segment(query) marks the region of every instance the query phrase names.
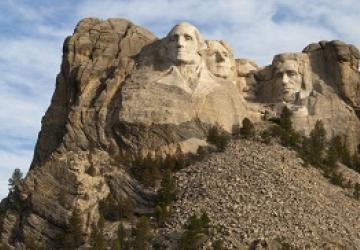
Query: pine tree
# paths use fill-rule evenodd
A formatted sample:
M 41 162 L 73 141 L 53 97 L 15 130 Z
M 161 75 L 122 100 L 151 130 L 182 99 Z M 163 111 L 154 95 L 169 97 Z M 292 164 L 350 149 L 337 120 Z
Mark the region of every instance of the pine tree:
M 13 171 L 11 179 L 10 177 L 8 181 L 9 191 L 10 193 L 14 192 L 19 184 L 21 183 L 23 176 L 23 174 L 20 169 L 17 168 Z
M 121 211 L 120 211 L 118 202 L 110 192 L 109 194 L 105 199 L 100 201 L 99 206 L 100 211 L 102 216 L 104 216 L 107 220 L 111 221 L 115 221 L 120 219 L 121 215 Z
M 161 163 L 159 158 L 157 158 L 153 159 L 153 158 L 150 153 L 149 153 L 145 159 L 143 160 L 143 164 L 142 168 L 143 168 L 142 182 L 145 186 L 150 187 L 154 187 L 156 183 L 161 177 L 160 167 Z
M 230 140 L 229 136 L 224 131 L 220 131 L 220 129 L 216 126 L 212 126 L 208 131 L 207 138 L 207 142 L 214 145 L 220 152 L 223 152 L 225 149 Z
M 291 132 L 293 128 L 291 119 L 292 113 L 285 105 L 280 116 L 280 120 L 279 123 L 280 127 L 284 129 L 287 133 Z
M 225 250 L 225 248 L 222 240 L 217 240 L 212 244 L 213 246 L 213 250 Z
M 174 156 L 167 154 L 165 160 L 164 160 L 162 168 L 165 170 L 167 170 L 174 171 L 176 167 L 176 160 Z
M 134 247 L 135 250 L 145 250 L 149 249 L 149 243 L 152 237 L 150 224 L 148 218 L 144 217 L 141 217 L 136 225 L 135 231 L 134 234 L 135 234 Z
M 343 174 L 342 172 L 332 171 L 330 174 L 330 180 L 332 184 L 343 187 L 345 186 L 345 178 L 344 180 Z
M 132 220 L 134 216 L 134 203 L 131 199 L 127 198 L 123 198 L 118 201 L 118 208 L 120 212 L 120 218 L 126 218 L 130 220 Z
M 118 226 L 117 234 L 117 238 L 116 238 L 114 243 L 113 250 L 124 250 L 129 249 L 128 241 L 126 239 L 126 231 L 122 223 L 121 222 Z
M 360 173 L 360 158 L 358 153 L 356 151 L 353 155 L 353 161 L 352 159 L 353 165 L 353 169 L 359 173 Z
M 176 197 L 176 181 L 172 174 L 170 170 L 166 170 L 164 174 L 161 182 L 161 186 L 159 190 L 158 191 L 158 204 L 161 204 L 166 206 L 170 204 Z
M 67 229 L 66 229 L 62 239 L 63 245 L 65 250 L 71 250 L 76 249 L 83 244 L 83 235 L 82 228 L 83 220 L 82 222 L 81 212 L 79 209 L 75 208 L 72 213 L 72 215 L 69 221 L 69 224 Z
M 114 245 L 112 249 L 113 250 L 123 250 L 123 249 L 120 242 L 117 240 L 115 240 Z
M 207 213 L 205 212 L 207 211 L 203 211 L 201 216 L 200 219 L 201 225 L 204 230 L 207 230 L 210 226 L 210 218 L 209 218 Z
M 310 132 L 310 137 L 306 140 L 305 149 L 307 157 L 310 163 L 316 166 L 321 166 L 323 159 L 323 155 L 325 147 L 326 139 L 326 132 L 323 125 L 322 121 L 318 120 L 315 125 L 314 129 Z
M 342 145 L 341 158 L 341 162 L 350 168 L 353 168 L 353 161 L 352 161 L 353 159 L 351 155 L 351 153 L 349 149 L 346 144 L 346 141 L 345 141 L 340 145 Z
M 26 247 L 27 250 L 44 250 L 46 249 L 40 241 L 35 239 L 31 237 L 29 238 L 27 238 L 25 243 Z M 1 247 L 0 249 L 1 250 Z
M 246 138 L 250 138 L 254 136 L 255 132 L 255 128 L 253 124 L 249 118 L 244 118 L 242 122 L 242 128 L 240 129 L 240 133 L 242 137 Z
M 166 220 L 165 207 L 158 205 L 154 208 L 154 215 L 157 220 L 157 221 L 159 225 L 163 225 L 164 224 Z
M 0 250 L 11 250 L 11 249 L 8 245 L 4 244 L 1 244 L 0 242 Z
M 106 246 L 104 236 L 104 228 L 105 222 L 104 217 L 100 215 L 100 217 L 96 226 L 93 227 L 92 232 L 90 236 L 90 240 L 91 250 L 105 250 L 106 248 Z
M 360 184 L 358 183 L 356 183 L 354 187 L 354 197 L 356 200 L 360 200 Z
M 296 149 L 297 149 L 300 139 L 300 135 L 293 129 L 291 120 L 292 112 L 285 106 L 283 109 L 279 119 L 274 121 L 280 126 L 273 126 L 271 129 L 271 134 L 274 136 L 279 137 L 282 145 L 288 147 L 292 147 Z
M 185 230 L 183 233 L 179 243 L 180 247 L 180 249 L 185 250 L 194 250 L 199 249 L 201 241 L 201 239 L 205 236 L 208 231 L 208 229 L 210 226 L 210 220 L 206 213 L 204 211 L 200 217 L 198 217 L 195 215 L 190 216 L 186 224 Z
M 335 136 L 329 141 L 329 145 L 326 152 L 326 157 L 324 162 L 325 162 L 328 171 L 332 171 L 335 167 L 336 163 L 339 159 L 340 158 L 341 148 L 338 146 L 341 145 L 341 139 L 339 136 Z
M 270 129 L 265 129 L 267 130 L 262 131 L 260 135 L 263 143 L 268 144 L 270 143 L 273 135 Z
M 128 198 L 120 198 L 119 200 L 115 199 L 113 195 L 110 193 L 105 199 L 100 201 L 99 206 L 100 211 L 103 217 L 107 220 L 112 221 L 116 221 L 125 218 L 132 220 L 134 212 L 134 205 L 132 201 Z
M 181 149 L 182 148 L 178 145 L 176 149 L 175 170 L 180 170 L 184 168 L 186 164 L 185 163 L 185 156 Z

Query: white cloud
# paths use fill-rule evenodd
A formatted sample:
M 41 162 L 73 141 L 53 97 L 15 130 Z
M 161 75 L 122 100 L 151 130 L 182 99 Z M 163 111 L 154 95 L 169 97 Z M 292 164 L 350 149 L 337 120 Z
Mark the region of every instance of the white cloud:
M 18 150 L 17 152 L 13 152 L 9 153 L 8 152 L 0 151 L 0 165 L 1 172 L 2 174 L 5 170 L 6 171 L 12 172 L 15 168 L 20 168 L 24 172 L 26 172 L 29 166 L 28 167 L 29 160 L 30 162 L 33 155 L 33 152 L 29 150 Z
M 8 20 L 4 21 L 0 17 L 0 32 L 9 28 L 13 33 L 5 32 L 0 37 L 0 46 L 2 50 L 0 54 L 0 167 L 0 198 L 6 196 L 7 192 L 7 181 L 14 168 L 20 168 L 25 174 L 28 169 L 32 159 L 34 147 L 41 124 L 41 118 L 49 105 L 51 96 L 55 86 L 55 78 L 60 69 L 62 47 L 62 43 L 65 37 L 60 37 L 60 33 L 65 33 L 61 28 L 43 25 L 42 22 L 46 17 L 39 11 L 32 11 L 32 6 L 18 5 L 14 6 L 14 1 L 8 1 L 6 7 L 6 11 L 10 20 L 17 15 L 19 19 L 25 20 L 27 22 L 14 22 L 12 27 L 3 27 L 8 24 Z M 2 10 L 4 1 L 0 6 Z M 27 12 L 25 16 L 20 13 Z
M 32 72 L 38 75 L 54 78 L 56 73 L 59 71 L 61 59 L 62 45 L 57 41 L 39 38 L 41 39 L 19 37 L 14 38 L 0 39 L 0 47 L 5 48 L 0 54 L 0 61 L 6 65 L 11 70 L 25 70 L 28 72 Z
M 74 27 L 60 28 L 55 27 L 48 25 L 39 25 L 36 27 L 38 33 L 44 35 L 51 37 L 53 37 L 57 39 L 56 42 L 63 40 L 68 36 L 73 34 Z
M 22 17 L 20 18 L 28 21 L 35 22 L 43 20 L 43 16 L 39 14 L 39 9 L 36 9 L 31 6 L 24 3 L 21 3 L 21 1 L 11 0 L 3 0 L 3 1 L 0 6 L 5 10 L 6 9 L 7 14 L 11 16 L 15 16 Z M 5 16 L 2 15 L 4 18 Z
M 330 2 L 322 0 L 317 0 L 310 2 L 303 0 L 292 2 L 281 0 L 259 1 L 261 0 L 197 1 L 186 0 L 182 1 L 165 1 L 157 0 L 149 2 L 144 0 L 122 1 L 107 0 L 102 2 L 94 1 L 87 1 L 77 9 L 78 18 L 89 16 L 96 16 L 104 18 L 111 17 L 124 17 L 138 24 L 146 27 L 160 36 L 164 36 L 171 26 L 180 21 L 190 21 L 199 27 L 206 38 L 220 38 L 229 42 L 235 49 L 237 57 L 248 57 L 254 59 L 261 65 L 270 63 L 274 54 L 286 51 L 301 51 L 307 44 L 321 40 L 342 39 L 360 46 L 360 30 L 353 24 L 360 21 L 359 12 L 359 5 L 356 0 Z M 296 15 L 299 20 L 295 22 L 276 23 L 272 18 L 281 6 L 286 6 L 288 11 Z M 349 18 L 348 13 L 354 13 Z

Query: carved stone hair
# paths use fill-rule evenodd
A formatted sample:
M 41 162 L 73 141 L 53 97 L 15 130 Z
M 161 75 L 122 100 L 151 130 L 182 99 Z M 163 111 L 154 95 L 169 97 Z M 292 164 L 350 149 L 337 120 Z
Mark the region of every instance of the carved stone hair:
M 207 40 L 205 41 L 208 49 L 212 49 L 210 48 L 213 47 L 214 44 L 219 43 L 228 51 L 230 59 L 234 59 L 234 55 L 233 50 L 225 41 L 221 40 Z
M 189 23 L 185 22 L 181 22 L 173 27 L 167 35 L 165 39 L 166 44 L 167 43 L 169 38 L 171 37 L 171 35 L 174 31 L 176 29 L 180 26 L 187 26 L 189 28 L 193 29 L 194 31 L 195 36 L 199 46 L 199 50 L 197 51 L 200 51 L 206 48 L 206 46 L 204 40 L 201 35 L 199 30 L 193 25 Z

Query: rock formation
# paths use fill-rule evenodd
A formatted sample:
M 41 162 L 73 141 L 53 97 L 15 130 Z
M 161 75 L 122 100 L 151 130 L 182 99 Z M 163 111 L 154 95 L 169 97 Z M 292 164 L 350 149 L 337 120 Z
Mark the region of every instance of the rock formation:
M 134 57 L 145 46 L 155 41 L 156 37 L 150 32 L 123 19 L 109 19 L 105 21 L 92 18 L 88 18 L 79 22 L 73 35 L 65 39 L 63 53 L 63 60 L 60 73 L 57 77 L 56 89 L 49 108 L 42 121 L 42 127 L 36 147 L 31 168 L 20 190 L 20 202 L 26 210 L 26 214 L 13 208 L 8 208 L 2 226 L 1 240 L 21 248 L 21 243 L 31 238 L 44 243 L 50 248 L 55 248 L 57 236 L 61 233 L 68 222 L 74 207 L 81 209 L 84 221 L 84 232 L 89 231 L 91 226 L 98 217 L 98 203 L 108 195 L 111 188 L 115 196 L 126 197 L 139 201 L 139 209 L 145 206 L 152 194 L 145 194 L 138 184 L 123 170 L 119 169 L 118 164 L 109 155 L 115 142 L 113 138 L 107 136 L 111 128 L 113 114 L 117 112 L 121 104 L 112 100 L 119 95 L 119 90 L 125 79 L 132 71 L 134 67 Z M 93 177 L 88 174 L 90 167 L 97 168 Z
M 127 133 L 122 133 L 122 141 L 138 151 L 174 152 L 177 143 L 185 154 L 189 147 L 194 148 L 194 143 L 204 144 L 207 130 L 209 126 L 217 124 L 230 133 L 234 127 L 238 126 L 249 111 L 243 98 L 240 98 L 235 83 L 223 74 L 230 74 L 230 67 L 235 64 L 234 60 L 229 60 L 218 65 L 216 58 L 211 58 L 199 31 L 192 25 L 183 22 L 173 28 L 166 37 L 154 45 L 144 49 L 139 55 L 139 62 L 136 70 L 124 83 L 121 93 L 122 108 L 119 114 L 119 121 L 128 127 Z M 132 135 L 131 128 L 139 126 L 140 123 L 151 128 L 146 135 L 139 134 L 138 129 L 134 130 L 137 135 Z M 221 76 L 216 72 L 211 72 L 206 65 L 206 61 L 214 66 L 209 69 L 228 68 L 221 72 Z M 161 126 L 161 133 L 155 130 Z M 134 141 L 135 137 L 139 141 Z
M 255 75 L 259 81 L 258 90 L 258 99 L 269 106 L 269 112 L 278 116 L 281 112 L 284 106 L 286 106 L 293 111 L 293 122 L 296 129 L 308 135 L 311 130 L 314 126 L 317 120 L 322 120 L 330 137 L 338 135 L 344 138 L 351 149 L 356 150 L 360 137 L 360 123 L 355 111 L 355 107 L 346 102 L 346 99 L 339 98 L 338 91 L 333 85 L 331 81 L 319 74 L 313 68 L 312 57 L 305 53 L 286 53 L 275 56 L 272 65 L 266 67 L 256 72 Z M 324 67 L 327 70 L 332 70 Z
M 163 158 L 168 154 L 187 153 L 196 153 L 199 147 L 207 145 L 206 137 L 209 128 L 215 126 L 230 133 L 239 127 L 245 116 L 257 123 L 267 116 L 279 116 L 282 108 L 286 106 L 293 111 L 293 121 L 296 129 L 307 135 L 317 120 L 322 120 L 329 135 L 341 135 L 355 152 L 360 136 L 360 123 L 356 112 L 360 106 L 359 53 L 354 46 L 335 41 L 309 45 L 302 53 L 288 53 L 275 56 L 271 65 L 261 68 L 248 59 L 235 59 L 231 48 L 222 40 L 204 40 L 199 30 L 191 24 L 181 23 L 175 26 L 165 38 L 158 39 L 150 32 L 124 19 L 101 20 L 94 18 L 86 18 L 78 23 L 72 36 L 65 39 L 61 69 L 56 81 L 56 87 L 50 106 L 42 120 L 42 124 L 29 173 L 17 188 L 17 192 L 2 201 L 0 208 L 0 242 L 8 244 L 16 249 L 23 249 L 29 240 L 41 242 L 49 249 L 59 249 L 59 238 L 68 226 L 74 209 L 80 209 L 83 223 L 82 232 L 85 238 L 89 236 L 92 227 L 99 219 L 99 202 L 110 196 L 119 201 L 126 199 L 132 201 L 136 215 L 153 213 L 156 188 L 146 188 L 131 175 L 131 166 L 125 164 L 127 160 L 146 155 Z M 346 230 L 353 230 L 355 225 L 341 225 L 343 235 L 341 244 L 359 249 L 358 236 L 354 233 L 344 236 Z M 106 228 L 110 242 L 118 222 L 106 222 Z M 241 233 L 245 238 L 259 236 L 262 231 L 249 232 L 244 229 Z M 288 238 L 299 244 L 303 243 L 302 235 L 297 238 L 295 229 Z M 234 171 L 234 180 L 229 180 L 229 185 L 235 185 L 243 176 Z M 317 235 L 323 235 L 320 229 L 310 237 L 315 242 L 310 246 L 318 246 Z M 354 217 L 353 204 L 345 203 L 344 208 Z M 233 204 L 230 199 L 226 206 L 241 210 L 241 204 Z M 263 225 L 281 227 L 282 221 L 270 222 Z M 234 153 L 233 161 L 247 161 Z M 173 206 L 181 211 L 186 208 L 180 203 Z M 294 187 L 300 192 L 308 188 L 300 185 Z M 340 217 L 334 223 L 340 224 L 344 214 L 336 214 Z M 306 209 L 304 217 L 311 218 L 311 211 Z M 264 236 L 273 236 L 271 231 L 263 231 Z M 270 200 L 274 206 L 283 200 Z M 274 148 L 274 154 L 283 153 L 280 149 Z M 174 225 L 181 219 L 175 214 Z M 274 208 L 272 212 L 278 216 L 279 211 Z M 301 224 L 297 219 L 290 225 Z M 215 202 L 218 197 L 207 197 Z M 186 195 L 188 186 L 182 186 Z M 226 221 L 232 230 L 236 227 Z M 166 233 L 157 236 L 167 238 Z M 322 189 L 328 187 L 322 182 Z M 239 146 L 245 153 L 246 148 Z M 310 197 L 315 204 L 316 198 Z M 308 171 L 302 168 L 301 173 Z
M 310 58 L 310 61 L 313 72 L 316 74 L 335 90 L 348 104 L 358 110 L 360 103 L 359 90 L 360 82 L 359 63 L 360 55 L 359 51 L 355 46 L 338 41 L 322 41 L 317 44 L 311 44 L 304 48 L 303 52 L 308 54 Z

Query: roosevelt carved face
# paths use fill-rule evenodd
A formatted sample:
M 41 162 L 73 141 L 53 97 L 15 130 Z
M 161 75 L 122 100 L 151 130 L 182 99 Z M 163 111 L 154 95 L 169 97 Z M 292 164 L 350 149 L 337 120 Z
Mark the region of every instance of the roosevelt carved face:
M 282 99 L 286 102 L 294 102 L 297 98 L 302 89 L 302 75 L 299 71 L 299 66 L 297 62 L 293 60 L 287 60 L 283 62 L 276 65 L 275 72 L 275 84 L 279 91 L 282 95 Z
M 199 31 L 193 25 L 186 23 L 180 23 L 173 28 L 169 33 L 167 37 L 167 46 L 168 56 L 170 60 L 176 64 L 199 64 L 201 58 L 199 53 L 201 45 L 201 40 Z
M 234 69 L 235 63 L 232 53 L 229 48 L 225 47 L 225 45 L 219 41 L 207 41 L 208 47 L 208 51 L 206 61 L 208 67 L 211 72 L 216 76 L 224 78 L 229 78 L 232 74 Z

